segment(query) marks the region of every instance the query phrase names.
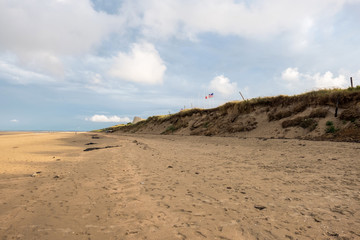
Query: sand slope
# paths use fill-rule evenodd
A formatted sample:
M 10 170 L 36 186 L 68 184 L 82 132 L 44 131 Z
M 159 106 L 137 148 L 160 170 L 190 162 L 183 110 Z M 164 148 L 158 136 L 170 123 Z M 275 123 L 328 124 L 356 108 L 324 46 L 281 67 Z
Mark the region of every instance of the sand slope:
M 360 239 L 360 167 L 358 160 L 360 145 L 356 143 L 315 142 L 301 140 L 189 136 L 121 135 L 57 133 L 32 135 L 0 135 L 0 146 L 3 153 L 0 157 L 0 239 L 7 239 Z M 34 177 L 29 176 L 36 171 L 42 171 Z M 82 151 L 87 148 L 100 148 L 89 151 Z
M 293 96 L 279 96 L 275 97 L 251 99 L 247 101 L 233 101 L 212 109 L 187 109 L 174 114 L 150 117 L 135 124 L 117 125 L 98 131 L 109 132 L 114 132 L 119 131 L 124 133 L 192 135 L 245 137 L 288 138 L 293 139 L 326 140 L 356 142 L 360 142 L 360 86 L 355 89 L 349 89 L 321 90 Z

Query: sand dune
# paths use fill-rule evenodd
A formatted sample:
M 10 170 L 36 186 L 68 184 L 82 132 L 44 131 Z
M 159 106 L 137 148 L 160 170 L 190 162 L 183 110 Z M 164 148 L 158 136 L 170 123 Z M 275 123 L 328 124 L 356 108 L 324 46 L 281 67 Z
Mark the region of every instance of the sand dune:
M 0 239 L 360 239 L 360 166 L 358 162 L 360 147 L 358 143 L 317 142 L 300 140 L 280 139 L 159 135 L 81 134 L 68 133 L 18 134 L 0 135 L 0 229 Z
M 104 132 L 115 132 L 149 134 L 176 135 L 213 136 L 250 137 L 261 137 L 283 139 L 321 140 L 334 141 L 360 142 L 360 86 L 356 88 L 325 90 L 315 91 L 293 96 L 282 96 L 258 98 L 242 101 L 233 101 L 212 109 L 200 109 L 196 108 L 186 109 L 177 113 L 150 117 L 145 120 L 134 123 L 122 124 L 98 130 Z

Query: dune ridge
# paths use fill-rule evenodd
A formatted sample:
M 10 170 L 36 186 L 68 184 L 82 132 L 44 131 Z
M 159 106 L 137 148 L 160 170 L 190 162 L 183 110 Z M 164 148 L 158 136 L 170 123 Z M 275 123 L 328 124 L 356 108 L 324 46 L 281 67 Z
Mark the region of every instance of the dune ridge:
M 293 96 L 282 96 L 251 99 L 246 101 L 239 101 L 229 102 L 216 108 L 210 109 L 190 109 L 184 110 L 175 114 L 159 116 L 154 116 L 135 124 L 119 125 L 99 130 L 103 132 L 146 133 L 159 134 L 222 136 L 253 137 L 280 138 L 295 138 L 313 140 L 326 140 L 360 142 L 360 86 L 353 88 L 345 89 L 323 90 L 315 91 Z

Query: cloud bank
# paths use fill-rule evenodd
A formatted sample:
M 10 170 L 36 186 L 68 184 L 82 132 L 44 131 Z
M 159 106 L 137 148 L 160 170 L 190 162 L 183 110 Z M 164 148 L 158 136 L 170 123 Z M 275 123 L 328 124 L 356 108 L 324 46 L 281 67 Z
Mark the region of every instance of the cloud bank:
M 309 88 L 318 88 L 316 89 L 325 88 L 344 88 L 349 86 L 348 82 L 344 75 L 340 74 L 338 76 L 334 76 L 333 72 L 328 71 L 323 74 L 319 73 L 312 74 L 307 74 L 299 72 L 298 68 L 288 68 L 282 72 L 281 79 L 285 82 L 287 89 L 297 89 L 295 88 L 303 89 L 304 86 L 307 86 Z
M 286 32 L 291 32 L 300 35 L 306 35 L 309 30 L 313 27 L 313 22 L 320 18 L 325 19 L 334 16 L 345 4 L 349 3 L 360 2 L 357 0 L 327 0 L 329 1 L 318 0 L 286 1 L 280 0 L 266 1 L 268 0 L 248 1 L 220 0 L 199 0 L 195 1 L 187 0 L 177 0 L 165 1 L 149 0 L 147 1 L 139 0 L 126 1 L 127 10 L 133 18 L 133 22 L 137 23 L 140 27 L 144 35 L 149 37 L 164 38 L 175 37 L 195 38 L 199 33 L 210 32 L 225 35 L 235 35 L 250 38 L 262 38 L 272 36 Z
M 132 44 L 129 52 L 121 52 L 114 48 L 112 52 L 119 52 L 112 60 L 110 69 L 105 67 L 98 73 L 102 76 L 108 75 L 114 78 L 126 81 L 145 84 L 160 84 L 164 82 L 166 66 L 155 46 L 149 42 L 159 43 L 176 38 L 183 40 L 197 40 L 200 35 L 206 33 L 212 33 L 224 36 L 235 36 L 254 39 L 261 41 L 277 36 L 291 36 L 294 46 L 303 47 L 308 45 L 313 32 L 320 29 L 325 22 L 329 30 L 332 26 L 332 17 L 336 16 L 347 4 L 359 4 L 360 0 L 297 0 L 291 1 L 275 0 L 271 1 L 261 0 L 254 1 L 220 0 L 168 0 L 164 1 L 152 0 L 125 0 L 120 2 L 80 0 L 75 1 L 59 0 L 32 0 L 26 1 L 16 0 L 10 1 L 0 0 L 0 61 L 1 53 L 8 52 L 15 55 L 15 61 L 4 63 L 14 66 L 12 70 L 12 76 L 17 74 L 13 70 L 17 68 L 26 71 L 45 75 L 61 82 L 70 72 L 74 79 L 82 77 L 76 73 L 83 71 L 73 64 L 66 64 L 67 60 L 72 59 L 83 56 L 96 56 L 98 48 L 115 36 L 115 40 L 124 37 L 126 45 L 144 38 L 144 42 Z M 106 79 L 97 78 L 96 83 Z M 25 75 L 23 71 L 19 71 L 18 75 Z
M 75 55 L 87 53 L 100 43 L 110 33 L 118 30 L 122 25 L 122 17 L 110 15 L 100 12 L 95 11 L 88 0 L 67 1 L 51 0 L 46 1 L 38 0 L 31 0 L 27 1 L 15 0 L 12 1 L 0 0 L 0 27 L 1 31 L 0 46 L 0 51 L 10 51 L 17 56 L 19 65 L 30 67 L 34 70 L 57 76 L 63 76 L 64 72 L 63 56 Z
M 2 78 L 15 83 L 22 84 L 41 83 L 45 83 L 54 82 L 54 80 L 50 77 L 45 74 L 39 73 L 19 67 L 14 62 L 14 61 L 9 60 L 5 61 L 0 59 L 0 78 Z
M 126 117 L 121 117 L 114 115 L 114 116 L 96 115 L 91 116 L 93 117 L 87 118 L 85 120 L 93 122 L 111 122 L 115 123 L 124 122 L 131 122 L 130 118 Z

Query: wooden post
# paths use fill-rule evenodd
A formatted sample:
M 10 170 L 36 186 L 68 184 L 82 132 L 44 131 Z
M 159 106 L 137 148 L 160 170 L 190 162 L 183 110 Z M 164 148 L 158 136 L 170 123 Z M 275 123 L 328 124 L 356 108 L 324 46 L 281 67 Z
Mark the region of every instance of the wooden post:
M 353 87 L 353 81 L 352 77 L 350 77 L 351 87 L 352 89 Z
M 239 93 L 244 101 L 245 101 L 245 99 L 240 91 L 239 92 Z
M 336 105 L 335 113 L 335 117 L 337 117 L 338 111 L 339 100 L 339 96 L 337 96 Z

